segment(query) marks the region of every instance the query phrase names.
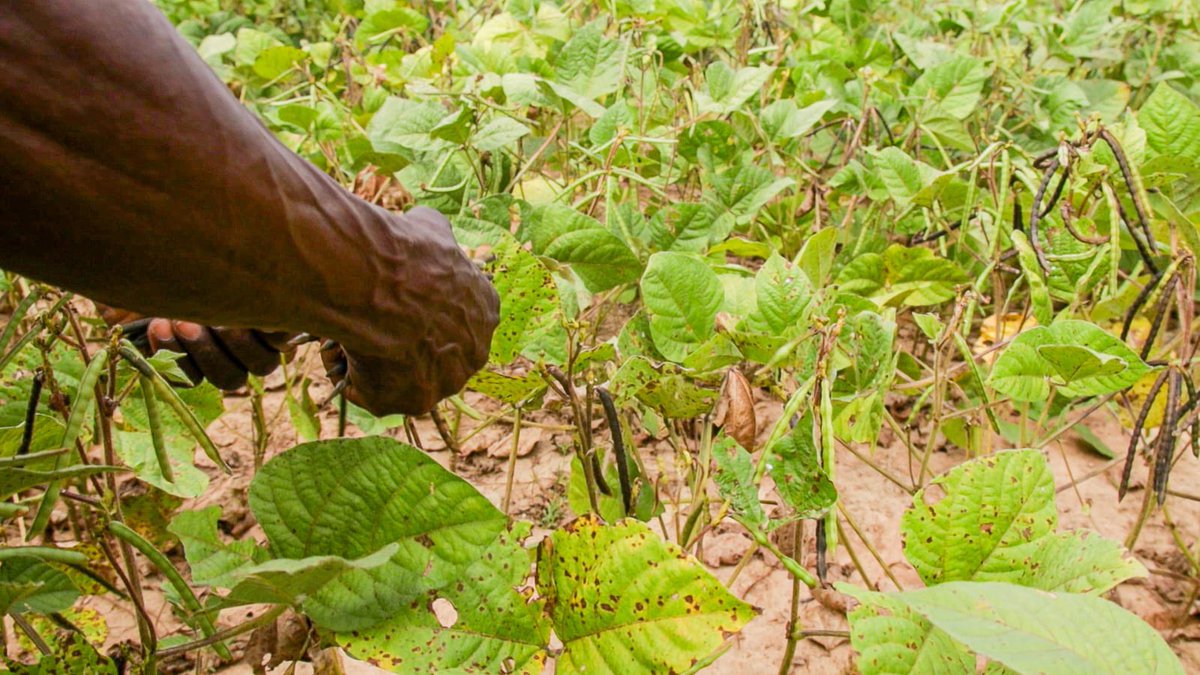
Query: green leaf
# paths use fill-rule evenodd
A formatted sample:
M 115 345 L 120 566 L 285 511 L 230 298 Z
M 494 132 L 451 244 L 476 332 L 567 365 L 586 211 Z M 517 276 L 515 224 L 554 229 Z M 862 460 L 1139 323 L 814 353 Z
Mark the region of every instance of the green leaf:
M 715 318 L 723 303 L 723 288 L 715 272 L 701 259 L 681 253 L 660 252 L 651 256 L 641 280 L 642 293 L 649 320 L 649 328 L 656 347 L 668 359 L 680 361 L 713 334 Z
M 260 77 L 267 80 L 273 80 L 281 76 L 307 57 L 307 53 L 300 49 L 290 46 L 274 46 L 263 50 L 256 58 L 253 67 L 254 72 Z
M 277 559 L 238 569 L 230 574 L 237 582 L 220 604 L 224 607 L 254 604 L 278 604 L 297 605 L 347 574 L 358 570 L 369 571 L 385 565 L 400 548 L 400 544 L 392 543 L 362 558 L 351 560 L 336 556 L 316 556 L 299 559 Z
M 592 512 L 586 474 L 577 455 L 572 459 L 570 467 L 570 476 L 567 488 L 568 505 L 573 514 L 586 514 Z M 621 494 L 618 490 L 614 490 L 610 496 L 598 491 L 597 498 L 600 516 L 607 522 L 616 522 L 626 516 Z M 615 466 L 610 466 L 603 476 L 610 487 L 619 485 Z
M 735 515 L 749 528 L 763 529 L 767 526 L 768 520 L 758 497 L 758 487 L 754 480 L 755 469 L 750 454 L 733 439 L 721 434 L 714 441 L 712 447 L 712 456 L 717 469 L 713 477 L 721 497 L 729 502 Z
M 794 100 L 783 99 L 774 102 L 764 108 L 760 114 L 760 122 L 768 137 L 777 142 L 802 136 L 815 126 L 825 114 L 837 105 L 837 101 L 832 99 L 824 99 L 802 108 L 798 108 Z
M 555 633 L 563 642 L 563 651 L 557 661 L 557 671 L 563 675 L 586 672 L 652 672 L 685 671 L 702 656 L 716 652 L 729 633 L 737 633 L 755 614 L 754 609 L 728 592 L 700 563 L 673 544 L 663 541 L 649 527 L 632 519 L 607 527 L 593 517 L 582 517 L 555 532 L 541 543 L 537 573 L 537 589 L 546 600 Z
M 603 20 L 597 20 L 578 30 L 563 46 L 557 57 L 557 81 L 590 100 L 615 92 L 619 88 L 626 55 L 626 43 L 621 40 L 610 40 L 603 37 Z
M 569 265 L 592 292 L 600 292 L 637 279 L 641 271 L 640 261 L 627 245 L 598 221 L 567 206 L 558 204 L 550 204 L 537 208 L 531 218 L 522 224 L 521 236 L 531 243 L 534 252 Z
M 816 519 L 825 515 L 837 500 L 838 493 L 833 483 L 820 465 L 819 454 L 812 437 L 812 416 L 805 416 L 797 426 L 779 439 L 770 449 L 771 455 L 770 472 L 781 498 L 794 512 L 794 518 Z
M 795 186 L 794 179 L 777 177 L 769 169 L 745 164 L 710 178 L 711 185 L 705 194 L 705 204 L 712 210 L 714 234 L 714 240 L 724 239 L 734 227 L 747 225 L 753 222 L 762 208 L 772 199 L 783 191 Z M 723 233 L 716 238 L 715 233 Z
M 492 340 L 489 362 L 498 365 L 505 365 L 513 361 L 540 332 L 557 323 L 558 295 L 554 281 L 548 269 L 532 254 L 524 249 L 513 239 L 508 237 L 493 250 L 496 258 L 491 267 L 493 282 L 498 292 L 501 303 L 499 323 Z
M 609 384 L 612 395 L 623 405 L 634 399 L 670 418 L 689 418 L 712 411 L 718 392 L 697 385 L 685 375 L 683 369 L 673 363 L 653 364 L 644 356 L 634 356 L 626 360 L 611 377 Z
M 883 264 L 886 269 L 887 285 L 884 290 L 878 293 L 875 300 L 893 305 L 898 304 L 905 306 L 926 306 L 940 304 L 955 297 L 957 286 L 970 280 L 964 270 L 952 261 L 939 257 L 928 248 L 907 248 L 895 243 L 884 254 Z
M 806 239 L 798 257 L 798 264 L 804 271 L 813 287 L 823 287 L 826 283 L 826 279 L 833 266 L 838 235 L 838 228 L 831 227 L 820 230 Z
M 1045 401 L 1051 393 L 1051 376 L 1058 376 L 1059 391 L 1068 396 L 1078 397 L 1100 396 L 1125 389 L 1153 370 L 1134 351 L 1116 337 L 1090 322 L 1075 320 L 1062 320 L 1048 326 L 1039 326 L 1019 334 L 997 358 L 988 381 L 996 390 L 1018 401 Z M 1114 365 L 1114 359 L 1125 367 Z
M 1036 563 L 1036 568 L 1026 568 L 1024 576 L 1012 581 L 1021 585 L 1043 590 L 1079 593 L 1102 594 L 1131 578 L 1149 576 L 1145 567 L 1134 558 L 1126 557 L 1124 548 L 1116 542 L 1104 538 L 1093 532 L 1078 530 L 1050 535 L 1038 541 L 1036 549 L 1030 556 Z
M 932 481 L 945 496 L 931 504 L 928 486 L 914 495 L 913 505 L 903 516 L 901 526 L 905 555 L 927 585 L 963 580 L 1020 580 L 1032 564 L 1036 541 L 1054 532 L 1057 522 L 1053 476 L 1040 451 L 1015 449 L 964 463 Z
M 770 66 L 747 67 L 734 70 L 722 61 L 715 61 L 705 69 L 705 81 L 703 89 L 694 93 L 697 109 L 700 113 L 727 114 L 738 110 L 753 96 L 761 92 L 774 73 L 774 68 Z
M 218 534 L 218 524 L 222 514 L 221 507 L 215 505 L 200 510 L 182 511 L 175 516 L 167 530 L 177 536 L 182 544 L 194 584 L 230 588 L 235 584 L 234 574 L 237 570 L 250 567 L 269 559 L 268 552 L 252 540 L 248 540 L 225 543 Z
M 1200 161 L 1200 109 L 1187 97 L 1173 88 L 1168 82 L 1159 83 L 1138 112 L 1137 122 L 1145 132 L 1147 144 L 1156 155 L 1183 158 L 1194 161 Z
M 79 592 L 66 574 L 49 564 L 32 557 L 20 557 L 3 560 L 0 567 L 0 614 L 35 612 L 45 614 L 62 611 L 70 607 L 79 596 Z
M 912 85 L 909 94 L 913 98 L 933 103 L 944 112 L 960 120 L 965 118 L 973 112 L 978 102 L 984 85 L 991 75 L 990 68 L 986 67 L 982 60 L 964 55 L 956 55 L 926 70 Z
M 797 267 L 792 265 L 777 253 L 773 253 L 759 270 L 756 276 L 757 311 L 750 316 L 750 324 L 756 330 L 779 335 L 796 333 L 804 329 L 804 323 L 812 296 L 812 289 L 808 277 Z
M 877 174 L 887 193 L 899 207 L 903 207 L 913 202 L 926 206 L 932 203 L 943 185 L 952 178 L 951 174 L 940 172 L 925 163 L 917 161 L 898 148 L 888 147 L 874 154 L 874 163 Z
M 1040 591 L 1004 583 L 955 582 L 891 596 L 923 615 L 933 624 L 978 653 L 1001 663 L 1019 673 L 1106 673 L 1123 674 L 1133 672 L 1184 673 L 1178 659 L 1156 631 L 1136 616 L 1112 603 L 1094 596 Z
M 412 161 L 424 153 L 444 153 L 452 151 L 455 145 L 448 141 L 434 137 L 432 133 L 446 116 L 446 110 L 436 102 L 419 102 L 390 96 L 371 119 L 366 128 L 367 137 L 376 152 L 400 155 Z
M 548 387 L 544 379 L 535 372 L 530 372 L 522 377 L 515 377 L 482 369 L 467 382 L 467 388 L 487 395 L 509 405 L 518 405 L 529 401 L 530 407 L 535 407 L 540 403 L 541 397 Z
M 356 29 L 354 36 L 356 45 L 361 49 L 369 45 L 380 43 L 397 33 L 404 32 L 415 34 L 420 34 L 427 29 L 429 22 L 428 18 L 410 7 L 393 7 L 380 11 L 372 12 L 366 15 Z
M 841 583 L 836 586 L 838 590 L 858 600 L 858 604 L 848 615 L 851 631 L 851 643 L 858 656 L 856 665 L 863 675 L 880 675 L 940 673 L 966 673 L 974 671 L 976 659 L 966 648 L 892 595 L 868 591 L 849 584 Z
M 349 571 L 304 602 L 304 611 L 320 626 L 339 631 L 361 629 L 391 618 L 406 603 L 430 589 L 442 587 L 458 578 L 463 568 L 482 556 L 506 525 L 506 517 L 468 483 L 450 473 L 420 451 L 382 436 L 357 439 L 341 439 L 303 444 L 270 460 L 256 475 L 249 491 L 249 503 L 277 558 L 300 559 L 315 556 L 336 556 L 350 560 L 367 556 L 395 542 L 400 548 L 387 564 L 374 569 Z
M 1069 383 L 1091 377 L 1099 377 L 1119 374 L 1127 367 L 1126 363 L 1119 357 L 1098 352 L 1089 348 L 1076 345 L 1051 345 L 1039 345 L 1037 352 L 1056 372 L 1063 381 Z
M 482 151 L 493 152 L 511 144 L 530 134 L 531 130 L 523 124 L 507 116 L 499 116 L 479 128 L 471 137 L 471 144 L 477 149 Z
M 476 672 L 541 673 L 547 656 L 549 625 L 541 600 L 532 600 L 523 588 L 530 573 L 533 551 L 525 549 L 520 543 L 530 532 L 529 523 L 517 523 L 490 546 L 485 554 L 465 568 L 458 582 L 428 593 L 423 599 L 400 608 L 397 616 L 385 623 L 367 630 L 336 634 L 335 639 L 350 655 L 394 672 Z M 441 619 L 430 610 L 440 599 L 456 612 L 452 621 Z

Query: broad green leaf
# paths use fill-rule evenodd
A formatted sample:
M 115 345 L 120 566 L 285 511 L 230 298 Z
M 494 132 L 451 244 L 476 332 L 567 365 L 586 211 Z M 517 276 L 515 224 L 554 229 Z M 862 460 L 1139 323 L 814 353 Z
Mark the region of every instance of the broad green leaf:
M 537 208 L 530 220 L 522 224 L 521 237 L 530 242 L 535 253 L 569 265 L 592 292 L 600 292 L 637 279 L 641 271 L 641 265 L 635 254 L 623 241 L 597 221 L 565 205 L 551 204 Z
M 836 501 L 838 493 L 833 483 L 820 465 L 819 453 L 813 442 L 811 416 L 805 416 L 800 423 L 771 446 L 770 473 L 780 497 L 794 512 L 795 518 L 814 519 L 824 516 Z
M 221 603 L 223 607 L 253 604 L 281 604 L 294 605 L 319 592 L 344 575 L 358 570 L 369 571 L 385 565 L 400 548 L 399 544 L 393 543 L 357 560 L 349 560 L 336 556 L 316 556 L 299 559 L 275 559 L 233 571 L 230 576 L 237 582 Z
M 911 87 L 909 95 L 918 100 L 935 103 L 942 111 L 958 119 L 964 119 L 974 111 L 980 97 L 984 84 L 992 74 L 982 60 L 970 56 L 958 55 L 944 61 L 924 71 Z
M 100 653 L 95 646 L 89 643 L 86 637 L 77 633 L 65 633 L 65 638 L 57 643 L 54 652 L 40 656 L 34 666 L 9 660 L 6 655 L 0 655 L 0 663 L 7 667 L 6 671 L 21 675 L 72 675 L 84 673 L 88 675 L 117 675 L 126 669 L 126 665 L 123 661 L 121 671 L 111 658 Z
M 429 22 L 428 18 L 410 7 L 392 7 L 384 10 L 368 13 L 355 30 L 354 39 L 360 50 L 368 45 L 381 43 L 399 33 L 420 34 L 427 29 Z
M 874 154 L 876 172 L 888 195 L 898 206 L 903 207 L 914 201 L 921 205 L 928 206 L 941 188 L 952 176 L 938 171 L 925 163 L 917 161 L 898 148 L 888 147 Z
M 613 397 L 623 405 L 634 399 L 670 418 L 688 418 L 703 414 L 712 410 L 717 398 L 717 391 L 698 386 L 686 375 L 684 370 L 672 363 L 654 364 L 644 356 L 634 356 L 627 359 L 608 381 Z
M 701 259 L 685 254 L 669 252 L 660 252 L 651 256 L 641 280 L 641 286 L 644 302 L 649 319 L 649 328 L 656 347 L 668 359 L 681 362 L 692 351 L 712 335 L 716 316 L 724 300 L 722 286 L 714 271 Z
M 1086 347 L 1066 344 L 1058 345 L 1039 345 L 1037 352 L 1055 371 L 1062 381 L 1069 383 L 1091 377 L 1098 377 L 1120 374 L 1128 365 L 1118 356 L 1100 353 Z
M 1178 659 L 1156 631 L 1136 616 L 1113 603 L 1094 596 L 1065 593 L 1053 593 L 997 582 L 953 582 L 934 587 L 890 595 L 928 619 L 931 623 L 976 652 L 1001 663 L 1019 673 L 1184 673 Z
M 1022 577 L 1012 581 L 1021 585 L 1043 590 L 1079 593 L 1102 594 L 1129 579 L 1149 575 L 1144 566 L 1134 558 L 1125 556 L 1126 552 L 1120 544 L 1104 538 L 1093 532 L 1076 530 L 1051 535 L 1039 540 L 1031 557 L 1036 563 L 1036 568 L 1026 568 Z
M 753 96 L 761 92 L 774 73 L 774 68 L 770 66 L 762 66 L 733 69 L 722 61 L 715 61 L 705 69 L 705 83 L 702 89 L 694 93 L 697 108 L 700 113 L 728 114 L 739 109 Z
M 482 151 L 493 152 L 511 144 L 530 134 L 531 130 L 523 124 L 507 116 L 498 116 L 478 129 L 471 137 L 470 142 L 476 148 Z
M 446 116 L 446 110 L 439 104 L 432 102 L 419 102 L 390 96 L 367 124 L 366 133 L 375 151 L 400 155 L 411 160 L 424 153 L 442 154 L 451 151 L 455 144 L 433 137 L 432 132 Z
M 1021 333 L 1005 348 L 993 366 L 989 384 L 1003 394 L 1020 401 L 1044 401 L 1050 396 L 1052 376 L 1058 376 L 1059 391 L 1070 397 L 1101 396 L 1128 388 L 1152 370 L 1134 351 L 1116 337 L 1090 322 L 1075 320 L 1062 320 L 1048 326 L 1040 326 Z M 1114 365 L 1113 358 L 1124 365 L 1123 369 Z M 1089 354 L 1080 353 L 1080 349 L 1088 350 Z M 1075 349 L 1056 349 L 1063 346 Z
M 806 239 L 798 257 L 798 264 L 805 273 L 814 288 L 822 288 L 826 283 L 826 279 L 833 266 L 838 235 L 838 228 L 831 227 L 820 230 Z
M 664 541 L 647 526 L 632 519 L 607 527 L 593 517 L 582 517 L 555 532 L 541 543 L 537 573 L 537 589 L 546 600 L 555 634 L 563 641 L 563 651 L 557 661 L 557 671 L 563 675 L 586 672 L 655 672 L 682 671 L 720 647 L 727 634 L 737 632 L 756 614 L 751 607 L 728 592 L 704 566 L 673 544 Z
M 1169 83 L 1164 82 L 1157 85 L 1138 113 L 1138 124 L 1145 130 L 1147 143 L 1156 155 L 1183 158 L 1194 161 L 1200 161 L 1200 108 L 1183 94 L 1174 89 Z
M 815 126 L 825 114 L 837 105 L 837 101 L 830 99 L 822 100 L 802 108 L 797 107 L 795 101 L 783 99 L 774 102 L 764 108 L 760 114 L 760 123 L 769 138 L 778 142 L 803 135 Z
M 926 306 L 939 304 L 955 297 L 957 286 L 970 280 L 963 269 L 952 261 L 939 257 L 928 248 L 907 248 L 897 244 L 888 248 L 883 258 L 887 282 L 887 286 L 875 295 L 876 301 L 892 305 L 913 306 Z
M 963 580 L 1020 580 L 1033 563 L 1038 540 L 1054 532 L 1057 522 L 1053 476 L 1040 452 L 1032 449 L 1001 452 L 965 463 L 932 481 L 945 496 L 932 503 L 928 487 L 914 495 L 913 505 L 903 516 L 901 526 L 905 555 L 927 585 Z
M 394 672 L 471 672 L 541 673 L 547 656 L 549 627 L 542 600 L 532 600 L 528 591 L 523 589 L 530 573 L 533 553 L 520 544 L 530 531 L 529 523 L 517 523 L 512 530 L 502 533 L 485 554 L 465 568 L 458 582 L 428 593 L 423 600 L 402 607 L 394 618 L 376 627 L 335 635 L 336 642 L 351 655 Z M 438 600 L 448 604 L 456 614 L 452 622 L 439 619 L 431 609 Z
M 235 582 L 233 573 L 240 569 L 250 567 L 269 559 L 267 551 L 250 539 L 225 544 L 218 532 L 218 523 L 222 514 L 221 507 L 214 505 L 201 510 L 182 511 L 175 516 L 168 528 L 169 532 L 177 536 L 182 544 L 191 572 L 192 581 L 198 585 L 208 585 L 231 589 Z
M 593 100 L 616 91 L 620 85 L 627 47 L 623 40 L 611 40 L 604 37 L 603 21 L 595 21 L 576 31 L 557 54 L 557 81 L 588 99 Z
M 767 526 L 768 520 L 758 497 L 758 487 L 754 480 L 755 469 L 750 454 L 734 440 L 722 434 L 712 442 L 712 457 L 717 469 L 713 477 L 722 498 L 728 501 L 739 520 L 749 528 L 763 529 Z
M 756 312 L 751 315 L 750 324 L 754 329 L 779 335 L 794 333 L 804 330 L 803 320 L 806 316 L 812 296 L 812 289 L 807 276 L 798 268 L 792 265 L 776 253 L 769 257 L 756 276 Z
M 416 449 L 381 436 L 306 443 L 272 459 L 259 471 L 250 487 L 249 504 L 265 533 L 274 557 L 300 559 L 315 556 L 336 556 L 348 559 L 364 558 L 395 542 L 400 550 L 382 567 L 348 572 L 310 597 L 304 604 L 304 611 L 320 626 L 341 631 L 360 629 L 389 619 L 406 603 L 430 589 L 439 588 L 459 577 L 461 569 L 480 557 L 504 528 L 507 518 L 471 486 Z
M 973 672 L 975 668 L 975 656 L 943 631 L 932 626 L 925 618 L 891 595 L 869 591 L 849 584 L 837 584 L 838 590 L 855 598 L 859 603 L 848 615 L 851 632 L 851 643 L 858 656 L 856 663 L 858 670 L 864 675 L 880 675 L 942 673 L 948 675 Z
M 703 204 L 685 202 L 672 205 L 660 212 L 650 226 L 660 228 L 655 239 L 660 249 L 673 251 L 703 253 L 714 243 L 727 237 L 732 230 L 734 224 L 731 218 L 718 220 L 715 215 L 715 210 Z
M 711 187 L 705 194 L 705 204 L 712 211 L 713 227 L 716 232 L 725 232 L 718 238 L 723 239 L 734 227 L 747 225 L 753 222 L 762 208 L 776 196 L 795 185 L 792 178 L 778 177 L 769 170 L 758 166 L 744 165 L 710 177 Z
M 554 281 L 549 271 L 536 257 L 509 237 L 493 250 L 496 258 L 491 268 L 494 283 L 501 301 L 500 320 L 492 340 L 489 362 L 499 365 L 508 364 L 520 354 L 537 334 L 551 324 L 557 324 L 558 295 Z
M 267 48 L 260 52 L 255 61 L 253 67 L 254 72 L 260 77 L 267 80 L 273 80 L 281 76 L 307 57 L 307 53 L 300 49 L 290 46 L 281 45 Z
M 206 473 L 195 465 L 195 453 L 196 443 L 184 424 L 169 406 L 160 401 L 158 407 L 163 439 L 174 474 L 175 482 L 169 482 L 163 477 L 151 436 L 149 423 L 138 384 L 131 399 L 132 403 L 121 407 L 122 415 L 127 423 L 126 428 L 115 432 L 115 448 L 119 457 L 134 471 L 138 478 L 172 495 L 187 498 L 199 496 L 208 488 L 209 479 Z M 198 386 L 175 391 L 195 415 L 201 426 L 206 427 L 217 419 L 224 411 L 223 394 L 210 383 L 205 382 Z
M 66 574 L 52 565 L 31 557 L 9 558 L 0 564 L 0 609 L 4 614 L 34 612 L 45 614 L 63 611 L 72 605 L 79 595 L 79 591 Z

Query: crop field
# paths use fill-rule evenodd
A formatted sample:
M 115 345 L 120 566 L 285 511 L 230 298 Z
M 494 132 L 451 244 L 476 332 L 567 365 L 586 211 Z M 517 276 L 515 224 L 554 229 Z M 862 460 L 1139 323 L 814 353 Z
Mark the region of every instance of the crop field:
M 395 211 L 430 206 L 449 217 L 457 240 L 491 277 L 502 304 L 487 366 L 429 415 L 376 417 L 343 399 L 326 379 L 317 344 L 300 344 L 275 372 L 231 393 L 188 382 L 173 353 L 144 354 L 84 298 L 8 272 L 0 276 L 0 592 L 6 667 L 18 673 L 795 673 L 1200 673 L 1200 426 L 1196 258 L 1200 247 L 1200 3 L 1195 0 L 934 0 L 155 0 L 235 96 L 285 144 L 363 199 Z

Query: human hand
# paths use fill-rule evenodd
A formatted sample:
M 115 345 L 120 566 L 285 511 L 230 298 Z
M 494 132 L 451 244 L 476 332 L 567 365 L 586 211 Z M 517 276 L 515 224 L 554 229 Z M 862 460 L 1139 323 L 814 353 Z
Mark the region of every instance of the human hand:
M 249 374 L 264 376 L 274 371 L 281 363 L 281 353 L 289 358 L 295 350 L 287 344 L 290 336 L 283 333 L 270 333 L 247 329 L 208 327 L 196 323 L 151 317 L 146 325 L 146 350 L 150 353 L 166 350 L 183 354 L 177 363 L 195 385 L 205 378 L 221 390 L 236 390 L 246 383 Z M 101 317 L 110 325 L 129 325 L 147 318 L 132 312 L 97 304 Z
M 492 336 L 499 319 L 499 296 L 489 280 L 459 248 L 446 217 L 431 209 L 418 207 L 396 218 L 394 234 L 401 243 L 380 242 L 380 247 L 396 246 L 394 269 L 385 271 L 392 277 L 377 280 L 377 296 L 357 320 L 362 327 L 356 342 L 366 348 L 329 341 L 322 346 L 321 355 L 330 379 L 336 384 L 346 379 L 344 393 L 347 399 L 377 415 L 396 413 L 421 414 L 430 411 L 439 400 L 458 392 L 474 373 L 486 364 Z

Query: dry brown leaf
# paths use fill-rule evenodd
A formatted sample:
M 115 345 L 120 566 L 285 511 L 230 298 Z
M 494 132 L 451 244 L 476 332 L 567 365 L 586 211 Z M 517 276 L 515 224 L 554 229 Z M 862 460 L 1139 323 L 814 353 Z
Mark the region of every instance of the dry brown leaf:
M 749 451 L 753 451 L 756 447 L 757 425 L 753 394 L 750 384 L 742 373 L 732 366 L 727 372 L 717 406 L 716 423 L 724 429 L 725 433 Z

